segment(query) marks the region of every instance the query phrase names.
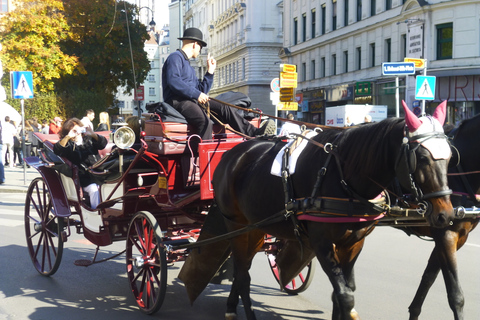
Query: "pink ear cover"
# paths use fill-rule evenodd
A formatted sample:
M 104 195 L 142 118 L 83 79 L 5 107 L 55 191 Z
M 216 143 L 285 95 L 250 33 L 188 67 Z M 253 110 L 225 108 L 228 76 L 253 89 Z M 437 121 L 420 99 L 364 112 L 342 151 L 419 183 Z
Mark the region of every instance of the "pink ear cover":
M 433 118 L 437 119 L 443 127 L 446 117 L 447 104 L 447 100 L 445 100 L 439 104 L 436 109 L 433 115 Z
M 415 131 L 422 125 L 422 121 L 412 112 L 406 104 L 404 100 L 402 100 L 402 104 L 405 114 L 405 120 L 410 132 L 414 132 Z

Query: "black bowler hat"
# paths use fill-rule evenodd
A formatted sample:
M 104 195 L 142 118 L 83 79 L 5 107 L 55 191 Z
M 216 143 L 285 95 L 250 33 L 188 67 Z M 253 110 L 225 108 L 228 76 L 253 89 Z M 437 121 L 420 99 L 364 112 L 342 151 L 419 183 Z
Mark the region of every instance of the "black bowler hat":
M 199 29 L 195 28 L 187 28 L 184 32 L 183 37 L 177 39 L 182 40 L 191 40 L 198 41 L 202 46 L 203 47 L 207 47 L 207 43 L 204 41 L 203 40 L 203 35 L 201 31 Z

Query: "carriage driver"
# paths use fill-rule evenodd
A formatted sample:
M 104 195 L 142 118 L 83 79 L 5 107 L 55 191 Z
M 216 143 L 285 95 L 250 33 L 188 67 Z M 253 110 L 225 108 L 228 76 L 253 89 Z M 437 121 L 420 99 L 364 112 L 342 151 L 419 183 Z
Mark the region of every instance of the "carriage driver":
M 89 126 L 85 126 L 78 118 L 71 118 L 63 124 L 59 133 L 60 140 L 55 144 L 53 150 L 56 155 L 66 158 L 79 168 L 79 175 L 80 185 L 89 196 L 91 209 L 95 209 L 100 202 L 100 195 L 98 186 L 93 177 L 86 169 L 96 163 L 101 158 L 98 151 L 104 149 L 107 144 L 106 138 L 95 133 Z
M 170 54 L 164 64 L 162 71 L 162 85 L 164 101 L 173 107 L 184 116 L 189 124 L 193 126 L 194 133 L 198 134 L 203 140 L 212 140 L 212 124 L 205 111 L 199 104 L 205 104 L 209 102 L 210 109 L 220 121 L 231 126 L 233 129 L 251 137 L 267 134 L 275 134 L 275 123 L 269 119 L 261 128 L 256 128 L 246 120 L 233 108 L 214 101 L 209 100 L 208 93 L 213 83 L 213 79 L 216 66 L 216 60 L 208 54 L 207 63 L 208 69 L 202 81 L 198 79 L 194 69 L 190 64 L 189 59 L 198 57 L 203 47 L 207 47 L 207 43 L 203 39 L 203 34 L 198 28 L 189 28 L 184 31 L 183 37 L 177 39 L 182 40 L 182 48 Z

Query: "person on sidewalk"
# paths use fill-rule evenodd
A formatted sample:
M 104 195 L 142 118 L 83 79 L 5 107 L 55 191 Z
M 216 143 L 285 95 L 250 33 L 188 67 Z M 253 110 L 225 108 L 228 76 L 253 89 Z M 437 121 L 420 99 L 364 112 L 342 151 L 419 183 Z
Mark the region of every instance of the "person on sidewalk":
M 2 129 L 2 123 L 0 120 L 0 185 L 5 183 L 4 165 L 3 162 L 4 161 L 3 148 Z
M 63 120 L 59 117 L 55 117 L 52 121 L 49 126 L 49 134 L 58 134 L 62 127 L 62 122 Z
M 199 80 L 194 69 L 190 64 L 190 59 L 198 57 L 203 47 L 207 47 L 207 43 L 203 39 L 203 34 L 198 28 L 189 28 L 184 31 L 183 37 L 177 39 L 182 40 L 182 48 L 170 54 L 163 65 L 162 74 L 162 85 L 164 101 L 180 112 L 194 129 L 193 133 L 197 134 L 204 140 L 212 140 L 212 123 L 206 112 L 200 105 L 204 105 L 209 104 L 210 110 L 219 120 L 226 124 L 229 124 L 233 129 L 251 137 L 267 134 L 274 134 L 276 129 L 273 121 L 269 120 L 260 128 L 256 128 L 245 119 L 233 108 L 211 100 L 208 95 L 213 83 L 214 73 L 217 65 L 215 60 L 209 53 L 207 60 L 207 71 L 202 80 Z
M 93 132 L 94 129 L 92 121 L 93 121 L 95 117 L 95 113 L 92 109 L 88 109 L 87 111 L 86 109 L 85 115 L 81 120 L 84 126 L 87 126 L 91 128 Z
M 97 135 L 90 127 L 86 126 L 77 118 L 71 118 L 63 124 L 59 134 L 60 139 L 54 146 L 53 150 L 56 155 L 66 158 L 78 167 L 79 173 L 80 185 L 88 195 L 90 200 L 90 208 L 95 209 L 100 202 L 100 198 L 99 187 L 94 178 L 86 169 L 96 163 L 101 158 L 98 151 L 104 149 L 107 144 L 106 138 L 101 135 Z
M 8 164 L 10 168 L 14 167 L 14 137 L 16 134 L 16 129 L 10 121 L 10 117 L 6 115 L 5 120 L 5 121 L 3 125 L 3 131 L 2 135 L 4 147 L 2 156 L 5 161 L 7 161 L 6 160 L 5 156 L 8 151 Z

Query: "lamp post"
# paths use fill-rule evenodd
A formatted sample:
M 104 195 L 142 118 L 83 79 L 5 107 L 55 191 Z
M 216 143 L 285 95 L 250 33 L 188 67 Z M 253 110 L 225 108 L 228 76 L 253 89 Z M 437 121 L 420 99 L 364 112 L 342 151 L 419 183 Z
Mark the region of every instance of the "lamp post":
M 138 12 L 143 9 L 147 9 L 151 11 L 152 15 L 152 19 L 150 23 L 149 24 L 151 30 L 153 30 L 155 28 L 156 24 L 154 20 L 154 11 L 149 7 L 145 6 L 140 8 L 139 7 Z

